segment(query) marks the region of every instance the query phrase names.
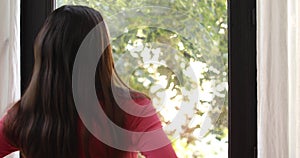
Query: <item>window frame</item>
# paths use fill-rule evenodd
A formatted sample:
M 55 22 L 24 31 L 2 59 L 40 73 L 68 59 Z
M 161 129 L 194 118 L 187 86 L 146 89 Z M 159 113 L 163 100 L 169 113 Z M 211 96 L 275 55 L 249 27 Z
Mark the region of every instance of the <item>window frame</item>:
M 23 94 L 25 90 L 29 83 L 32 73 L 33 66 L 34 60 L 33 48 L 34 40 L 41 27 L 45 20 L 47 16 L 51 13 L 54 8 L 54 0 L 33 0 L 29 1 L 25 0 L 21 0 L 21 23 L 20 27 L 21 33 L 20 31 L 21 45 L 21 55 L 20 59 L 21 63 L 21 94 Z
M 257 67 L 256 56 L 257 52 L 256 37 L 257 22 L 256 9 L 256 0 L 228 0 L 229 34 L 229 158 L 257 158 Z
M 228 121 L 229 135 L 229 158 L 257 158 L 257 106 L 256 59 L 256 0 L 227 0 L 228 4 L 228 32 L 229 70 L 228 85 L 229 83 L 229 106 Z M 30 1 L 21 1 L 21 94 L 23 94 L 29 82 L 32 73 L 33 63 L 34 62 L 33 47 L 34 40 L 36 35 L 47 17 L 55 7 L 55 0 L 34 0 Z

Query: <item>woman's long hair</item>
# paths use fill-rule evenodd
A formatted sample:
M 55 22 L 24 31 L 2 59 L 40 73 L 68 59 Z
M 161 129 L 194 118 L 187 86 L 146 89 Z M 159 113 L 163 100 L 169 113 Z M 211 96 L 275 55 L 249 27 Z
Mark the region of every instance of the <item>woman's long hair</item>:
M 72 92 L 72 71 L 75 58 L 80 45 L 88 33 L 99 23 L 103 21 L 103 19 L 99 12 L 87 7 L 79 6 L 64 6 L 57 9 L 48 17 L 36 38 L 34 46 L 34 50 L 35 62 L 32 77 L 28 87 L 21 99 L 8 111 L 4 126 L 4 130 L 5 134 L 12 144 L 19 148 L 26 158 L 73 158 L 78 157 L 78 147 L 79 143 L 78 130 L 78 123 L 79 117 L 75 107 Z M 105 50 L 99 61 L 95 78 L 98 99 L 101 100 L 104 106 L 104 110 L 108 115 L 117 125 L 122 126 L 123 122 L 123 112 L 117 106 L 112 94 L 111 81 L 111 77 L 115 72 L 110 44 Z M 86 157 L 89 157 L 88 152 L 87 142 L 92 135 L 86 130 L 84 138 L 85 144 Z M 124 152 L 121 151 L 108 154 L 113 157 L 120 157 Z

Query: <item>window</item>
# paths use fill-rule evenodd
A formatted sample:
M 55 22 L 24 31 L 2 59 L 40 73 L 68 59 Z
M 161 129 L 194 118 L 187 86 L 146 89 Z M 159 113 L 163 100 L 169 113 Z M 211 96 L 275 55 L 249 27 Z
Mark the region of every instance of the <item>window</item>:
M 240 157 L 251 158 L 256 155 L 256 79 L 255 20 L 255 0 L 249 0 L 241 2 L 232 0 L 228 2 L 224 0 L 190 1 L 177 0 L 165 1 L 99 1 L 71 0 L 43 1 L 35 0 L 31 3 L 22 1 L 21 45 L 22 49 L 21 56 L 21 66 L 22 90 L 25 89 L 33 64 L 32 46 L 34 38 L 45 18 L 53 8 L 66 4 L 81 4 L 90 6 L 100 11 L 106 19 L 110 18 L 108 25 L 110 30 L 118 31 L 123 33 L 113 36 L 112 42 L 116 64 L 125 53 L 142 60 L 146 57 L 145 50 L 153 56 L 167 51 L 176 53 L 176 61 L 186 64 L 176 65 L 183 69 L 183 75 L 179 75 L 166 64 L 167 62 L 144 64 L 130 72 L 131 77 L 122 76 L 124 80 L 128 80 L 130 86 L 146 93 L 151 96 L 156 105 L 168 105 L 173 107 L 167 107 L 158 106 L 165 127 L 176 115 L 165 115 L 175 112 L 183 106 L 177 103 L 187 99 L 182 91 L 189 91 L 190 89 L 183 89 L 180 85 L 180 76 L 188 76 L 191 81 L 197 81 L 199 85 L 199 104 L 195 106 L 195 115 L 188 117 L 178 135 L 172 138 L 172 130 L 168 131 L 174 147 L 180 157 L 226 157 L 235 158 Z M 143 25 L 147 14 L 161 21 L 162 25 Z M 189 76 L 189 70 L 194 67 L 195 76 Z M 125 12 L 124 21 L 118 19 L 120 14 Z M 166 27 L 170 21 L 174 22 L 174 19 L 178 20 L 170 27 Z M 199 129 L 204 129 L 207 122 L 209 128 L 203 132 Z M 190 22 L 185 29 L 182 24 Z M 158 7 L 145 7 L 145 3 L 149 6 L 160 6 Z M 145 53 L 144 58 L 138 55 Z M 127 10 L 128 6 L 135 9 Z M 169 104 L 162 104 L 165 100 Z M 123 25 L 126 21 L 131 23 Z M 115 22 L 111 26 L 109 22 Z M 113 26 L 121 26 L 114 29 Z M 135 15 L 131 17 L 125 15 Z

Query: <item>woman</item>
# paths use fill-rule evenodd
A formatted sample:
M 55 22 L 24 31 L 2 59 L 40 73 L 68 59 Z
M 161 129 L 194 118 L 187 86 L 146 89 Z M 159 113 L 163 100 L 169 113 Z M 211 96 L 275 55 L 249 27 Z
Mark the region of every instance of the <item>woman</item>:
M 75 60 L 79 47 L 88 33 L 99 23 L 103 22 L 103 19 L 99 12 L 87 7 L 79 6 L 64 6 L 54 11 L 47 19 L 36 39 L 34 46 L 35 63 L 31 81 L 26 91 L 19 101 L 14 105 L 0 121 L 0 157 L 4 157 L 12 152 L 20 150 L 24 158 L 94 158 L 98 157 L 109 158 L 137 158 L 137 152 L 116 149 L 98 140 L 86 127 L 80 117 L 75 105 L 72 90 L 72 73 Z M 161 123 L 156 114 L 145 117 L 134 116 L 125 112 L 118 106 L 117 102 L 113 96 L 113 88 L 117 88 L 117 81 L 111 82 L 113 77 L 118 79 L 114 66 L 111 47 L 108 45 L 101 56 L 96 69 L 95 82 L 95 87 L 100 106 L 112 122 L 119 126 L 130 131 L 145 132 L 161 129 Z M 145 157 L 172 158 L 177 157 L 171 145 L 169 144 L 158 149 L 147 151 L 140 151 Z M 129 89 L 124 85 L 122 86 L 129 90 L 133 101 L 141 105 L 145 105 L 151 103 L 147 96 Z M 114 133 L 115 132 L 100 128 L 100 132 Z M 108 37 L 107 29 L 104 35 Z M 119 79 L 118 84 L 122 83 Z

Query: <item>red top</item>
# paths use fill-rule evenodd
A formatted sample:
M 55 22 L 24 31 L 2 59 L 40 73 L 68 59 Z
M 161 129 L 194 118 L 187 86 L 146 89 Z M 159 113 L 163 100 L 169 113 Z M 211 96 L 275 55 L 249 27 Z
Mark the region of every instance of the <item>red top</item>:
M 161 123 L 159 119 L 156 114 L 146 117 L 139 117 L 128 114 L 126 114 L 125 119 L 125 129 L 132 131 L 140 132 L 144 132 L 151 131 L 162 128 Z M 107 147 L 112 152 L 117 149 L 109 147 L 94 137 L 91 137 L 88 148 L 90 153 L 91 158 L 97 158 L 104 155 L 103 153 L 107 152 Z M 177 158 L 176 154 L 171 145 L 171 144 L 166 146 L 155 150 L 140 153 L 147 158 Z M 3 130 L 3 124 L 5 117 L 0 120 L 0 158 L 1 158 L 15 151 L 20 150 L 10 144 L 8 139 L 4 137 Z M 83 148 L 83 142 L 79 138 L 79 158 L 85 158 Z M 83 121 L 79 121 L 79 133 L 78 131 L 79 137 L 82 137 L 84 126 Z M 125 158 L 137 158 L 137 152 L 128 152 Z M 143 105 L 150 100 L 147 99 L 141 99 L 139 100 L 135 100 L 138 104 Z M 158 140 L 161 138 L 153 138 Z M 166 137 L 165 135 L 161 137 Z

